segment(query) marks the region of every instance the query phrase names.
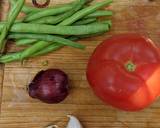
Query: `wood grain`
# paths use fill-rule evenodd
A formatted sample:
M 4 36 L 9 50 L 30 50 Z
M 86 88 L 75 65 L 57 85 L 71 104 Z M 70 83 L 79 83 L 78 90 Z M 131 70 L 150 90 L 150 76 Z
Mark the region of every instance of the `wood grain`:
M 6 18 L 6 14 L 8 11 L 9 5 L 8 7 L 8 3 L 9 2 L 0 0 L 0 4 L 1 2 L 0 7 L 0 12 L 4 12 L 5 13 L 0 13 L 0 20 L 4 20 Z M 5 66 L 1 64 L 0 67 L 0 114 L 1 112 L 1 105 L 2 101 L 3 89 L 3 84 L 4 72 L 4 68 Z
M 115 14 L 112 18 L 113 24 L 112 30 L 108 33 L 101 36 L 80 40 L 79 42 L 86 45 L 87 47 L 85 51 L 83 51 L 67 47 L 65 47 L 55 52 L 50 54 L 25 61 L 22 66 L 20 62 L 16 62 L 5 65 L 5 68 L 0 68 L 2 73 L 4 69 L 4 74 L 0 75 L 0 80 L 4 77 L 3 81 L 0 85 L 1 87 L 3 84 L 3 92 L 1 112 L 0 119 L 0 128 L 42 128 L 48 124 L 53 123 L 57 125 L 61 128 L 64 128 L 68 120 L 66 116 L 68 114 L 72 114 L 77 116 L 81 121 L 86 128 L 160 128 L 160 101 L 158 100 L 150 107 L 140 112 L 131 113 L 127 112 L 123 112 L 119 110 L 113 108 L 108 105 L 104 105 L 93 93 L 88 84 L 85 75 L 85 71 L 88 59 L 91 54 L 95 48 L 101 41 L 110 36 L 116 34 L 130 32 L 136 32 L 140 33 L 149 37 L 159 45 L 160 45 L 160 32 L 159 28 L 160 24 L 160 1 L 156 0 L 153 2 L 148 2 L 148 0 L 114 0 L 114 3 L 109 8 L 113 10 Z M 44 104 L 35 99 L 31 99 L 27 94 L 26 87 L 36 73 L 40 70 L 46 69 L 48 68 L 59 68 L 64 70 L 68 74 L 70 78 L 70 94 L 64 102 L 60 104 L 54 105 L 50 105 Z M 4 0 L 1 5 L 5 8 L 0 13 L 4 15 L 7 13 L 8 3 Z M 72 0 L 52 0 L 52 4 L 58 4 L 65 3 Z M 11 43 L 8 47 L 8 52 L 18 51 L 19 49 L 14 46 Z M 42 65 L 45 60 L 49 62 L 47 66 Z M 30 0 L 27 0 L 27 3 L 31 5 Z

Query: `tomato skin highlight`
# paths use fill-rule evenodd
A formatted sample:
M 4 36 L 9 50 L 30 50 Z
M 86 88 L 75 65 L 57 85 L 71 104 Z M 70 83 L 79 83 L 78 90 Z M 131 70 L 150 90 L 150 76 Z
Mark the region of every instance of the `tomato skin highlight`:
M 138 34 L 121 34 L 112 37 L 106 40 L 99 45 L 94 52 L 91 57 L 88 64 L 87 71 L 87 78 L 96 95 L 106 103 L 111 105 L 117 108 L 128 111 L 137 111 L 143 109 L 147 107 L 151 104 L 159 97 L 160 93 L 160 52 L 158 48 L 154 44 L 151 40 Z M 135 65 L 135 70 L 129 71 L 126 65 L 129 61 Z

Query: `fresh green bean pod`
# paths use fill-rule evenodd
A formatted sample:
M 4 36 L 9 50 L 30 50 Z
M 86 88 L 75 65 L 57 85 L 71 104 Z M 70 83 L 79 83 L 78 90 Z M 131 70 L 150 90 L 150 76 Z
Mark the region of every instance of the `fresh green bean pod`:
M 63 47 L 65 45 L 57 44 L 52 44 L 50 45 L 44 49 L 43 49 L 40 51 L 34 54 L 33 55 L 32 57 L 44 55 L 49 53 L 53 51 L 55 51 Z
M 80 9 L 81 9 L 86 2 L 86 0 L 79 0 L 79 1 L 76 5 L 75 3 L 75 7 L 72 7 L 74 8 L 69 11 L 63 14 L 56 16 L 43 17 L 39 19 L 31 21 L 31 23 L 35 23 L 48 24 L 56 24 L 71 16 L 72 15 Z
M 96 3 L 99 5 L 92 5 L 81 10 L 84 10 L 82 11 L 77 11 L 85 4 L 79 5 L 75 5 L 75 1 L 74 3 L 74 7 L 72 3 L 72 5 L 70 11 L 68 11 L 64 14 L 63 14 L 56 16 L 47 16 L 44 18 L 50 17 L 52 17 L 52 21 L 56 23 L 54 24 L 60 23 L 56 26 L 52 25 L 43 25 L 47 23 L 43 21 L 40 22 L 44 24 L 36 24 L 36 22 L 38 23 L 40 19 L 42 20 L 43 18 L 41 18 L 37 20 L 31 20 L 32 22 L 37 21 L 34 23 L 17 23 L 12 26 L 10 30 L 10 32 L 14 32 L 9 35 L 8 38 L 19 39 L 17 43 L 23 44 L 35 42 L 33 45 L 26 49 L 16 53 L 7 54 L 3 56 L 0 57 L 0 63 L 8 63 L 14 61 L 20 61 L 24 59 L 41 55 L 44 55 L 48 53 L 59 49 L 66 45 L 78 48 L 82 47 L 84 46 L 69 40 L 75 40 L 83 38 L 95 36 L 103 33 L 109 30 L 111 25 L 112 25 L 112 22 L 108 20 L 106 21 L 98 21 L 97 22 L 96 17 L 103 16 L 108 16 L 112 15 L 112 11 L 95 11 L 99 8 L 105 6 L 107 1 L 109 5 L 112 1 L 113 0 L 106 0 L 101 3 Z M 33 10 L 29 11 L 31 12 L 30 16 L 33 15 L 37 15 L 34 11 L 35 8 L 33 6 Z M 1 33 L 3 27 L 6 23 L 0 23 L 0 31 Z M 54 34 L 63 35 L 63 37 L 61 37 L 53 35 L 46 35 L 49 34 Z M 75 12 L 80 15 L 79 16 L 73 17 L 76 13 Z M 90 0 L 81 0 L 78 2 L 88 1 Z M 53 20 L 53 17 L 60 17 L 58 18 Z M 51 23 L 51 18 L 49 24 L 53 24 L 55 23 Z M 75 26 L 70 26 L 74 23 Z M 85 25 L 83 24 L 87 24 L 90 23 L 89 25 Z M 68 38 L 66 39 L 62 38 L 64 37 Z M 41 41 L 36 41 L 38 40 L 43 40 Z M 45 9 L 43 10 L 47 10 L 49 9 Z M 30 6 L 25 6 L 28 7 Z M 39 9 L 42 10 L 44 9 Z
M 22 60 L 31 56 L 40 51 L 46 47 L 52 44 L 52 43 L 44 41 L 39 41 L 30 47 L 24 50 L 21 54 L 20 59 Z
M 59 44 L 56 43 L 55 45 L 55 43 L 50 45 L 49 46 L 44 49 L 43 49 L 40 51 L 34 54 L 33 56 L 45 55 L 46 54 L 59 49 L 63 47 L 65 45 Z M 68 39 L 74 41 L 80 39 L 79 37 L 73 36 L 66 39 Z
M 101 21 L 96 21 L 90 24 L 92 25 L 96 25 L 100 23 L 107 24 L 111 29 L 112 23 L 112 21 L 110 20 L 105 20 Z
M 23 38 L 32 39 L 42 40 L 44 41 L 53 42 L 61 44 L 68 46 L 70 46 L 76 48 L 83 49 L 86 47 L 82 45 L 74 42 L 72 41 L 59 36 L 52 35 L 40 34 L 22 34 L 12 33 L 14 34 L 10 34 L 8 37 L 8 38 L 13 39 L 25 39 Z
M 17 46 L 28 45 L 32 44 L 38 41 L 35 39 L 27 39 L 26 38 L 22 39 L 16 40 L 16 44 Z
M 60 14 L 62 15 L 54 16 L 43 17 L 36 20 L 31 21 L 30 23 L 34 23 L 45 24 L 50 24 L 54 25 L 64 20 L 64 19 L 63 15 L 65 14 Z M 90 14 L 83 18 L 88 18 L 86 19 L 90 18 L 94 18 L 102 16 L 109 16 L 113 15 L 113 12 L 112 11 L 104 10 L 98 10 L 95 12 Z
M 31 57 L 40 56 L 40 55 L 44 55 L 51 52 L 59 49 L 63 47 L 64 45 L 56 43 L 54 43 L 48 46 L 49 47 L 44 48 L 38 52 L 32 55 Z M 72 36 L 73 37 L 69 37 L 68 39 L 73 41 L 76 40 L 80 39 L 80 37 Z
M 98 20 L 95 18 L 85 18 L 83 19 L 78 21 L 72 24 L 75 25 L 84 25 L 95 22 L 96 21 Z
M 63 15 L 65 14 L 60 14 L 62 15 L 54 16 L 42 17 L 42 18 L 35 20 L 34 20 L 29 23 L 33 23 L 44 24 L 50 24 L 54 25 L 62 21 L 63 19 Z
M 13 6 L 17 3 L 16 2 L 15 0 L 9 0 L 9 1 L 12 7 Z
M 97 10 L 97 11 L 86 16 L 85 18 L 91 18 L 105 16 L 112 16 L 113 14 L 113 12 L 109 10 Z
M 0 57 L 0 63 L 7 63 L 15 61 L 20 61 L 24 59 L 28 58 L 32 56 L 36 53 L 40 51 L 46 47 L 52 44 L 44 41 L 39 41 L 30 47 L 26 49 L 19 52 L 7 54 L 3 56 Z
M 3 64 L 7 63 L 20 60 L 21 58 L 22 51 L 14 53 L 10 53 L 2 56 L 0 56 L 0 63 L 5 63 Z
M 51 52 L 59 49 L 63 47 L 65 45 L 54 43 L 51 44 L 47 46 L 46 44 L 47 47 L 44 48 L 40 47 L 43 49 L 36 50 L 39 52 L 34 52 L 34 54 L 30 55 L 32 54 L 27 53 L 27 57 L 25 56 L 26 58 L 33 57 L 37 56 L 44 55 Z M 0 57 L 0 63 L 7 63 L 15 61 L 21 61 L 22 59 L 22 57 L 21 56 L 24 51 L 19 51 L 21 52 L 7 54 L 5 55 Z M 99 34 L 90 35 L 82 36 L 76 37 L 78 36 L 72 36 L 67 39 L 74 40 L 78 40 L 78 39 L 90 37 L 95 36 L 103 33 L 97 33 Z M 33 48 L 34 50 L 34 47 L 31 46 L 29 49 L 33 50 L 31 49 Z M 46 43 L 48 44 L 47 41 Z
M 2 56 L 0 58 L 0 63 L 9 63 L 15 61 L 20 61 L 27 58 L 34 57 L 47 54 L 48 53 L 52 51 L 58 50 L 59 49 L 63 47 L 62 45 L 58 44 L 54 44 L 54 43 L 49 45 L 48 43 L 49 42 L 42 42 L 40 41 L 38 42 L 32 46 L 25 50 L 14 53 L 10 53 Z M 37 45 L 41 45 L 41 47 L 40 47 Z M 37 49 L 37 46 L 38 46 L 39 49 Z M 45 46 L 47 46 L 48 44 L 48 47 Z M 35 48 L 36 46 L 36 50 Z M 45 47 L 45 50 L 44 48 Z
M 22 9 L 22 12 L 26 13 L 26 14 L 30 12 L 31 12 L 29 8 L 28 9 L 26 5 L 24 5 Z M 10 2 L 12 7 L 16 4 L 17 0 L 9 0 L 9 2 Z
M 43 11 L 46 10 L 50 9 L 53 8 L 51 9 L 55 8 L 65 6 L 67 5 L 72 7 L 75 2 L 70 2 L 70 3 L 58 5 L 45 8 L 38 8 L 27 5 L 24 5 L 22 9 L 22 13 L 23 12 L 27 14 L 31 13 L 34 14 L 43 10 Z M 15 4 L 17 0 L 10 0 L 10 2 L 13 6 Z
M 35 52 L 34 54 L 30 54 L 30 50 L 31 51 L 35 49 L 35 45 L 36 47 L 36 49 L 39 48 L 39 46 L 37 47 L 35 44 L 27 49 L 26 48 L 27 54 L 25 53 L 25 57 L 26 58 L 34 57 L 42 55 L 44 55 L 51 52 L 59 49 L 63 47 L 65 45 L 54 43 L 52 43 L 50 44 L 46 42 L 46 44 L 43 44 L 47 47 L 41 47 L 41 49 L 36 50 L 38 52 L 33 51 Z M 19 52 L 14 53 L 10 53 L 2 56 L 0 58 L 0 63 L 9 63 L 15 61 L 22 61 L 20 60 L 24 59 L 22 56 L 23 53 L 24 55 L 23 51 L 24 53 L 24 50 Z M 72 37 L 68 39 L 75 41 L 74 40 L 80 39 L 77 37 Z M 37 43 L 39 43 L 38 41 Z M 45 43 L 44 41 L 43 43 Z
M 109 29 L 108 25 L 101 23 L 97 23 L 95 27 L 95 25 L 87 25 L 71 26 L 61 26 L 55 25 L 57 26 L 51 25 L 37 24 L 21 23 L 18 23 L 14 24 L 10 30 L 10 32 L 24 33 L 28 33 L 45 34 L 49 34 L 66 35 L 81 35 L 92 34 L 101 32 L 105 32 L 109 30 Z M 0 23 L 0 32 L 1 32 L 4 25 L 4 23 Z
M 104 1 L 96 3 L 95 5 L 92 5 L 81 10 L 76 13 L 70 17 L 60 23 L 59 25 L 70 25 L 80 19 L 94 12 L 98 9 L 104 7 L 109 4 L 112 3 L 113 0 L 104 0 Z
M 112 25 L 112 21 L 110 20 L 104 20 L 106 21 L 102 21 L 101 23 L 108 24 L 111 29 Z
M 29 6 L 24 5 L 22 9 L 22 13 L 23 12 L 27 14 L 31 12 L 36 12 L 42 10 L 39 8 L 37 8 Z M 14 6 L 16 4 L 17 0 L 9 0 L 12 6 Z
M 75 5 L 75 4 L 71 6 L 70 5 L 66 5 L 58 7 L 53 8 L 49 8 L 35 13 L 32 13 L 26 16 L 24 19 L 25 22 L 30 22 L 30 21 L 38 19 L 43 17 L 56 15 L 64 13 L 72 9 Z
M 34 54 L 33 56 L 45 55 L 46 54 L 59 49 L 63 47 L 65 45 L 54 43 L 56 44 L 52 44 L 47 47 L 44 49 L 43 49 L 40 51 Z M 103 34 L 105 33 L 96 33 L 98 34 L 93 34 L 81 36 L 71 36 L 66 39 L 68 39 L 73 41 L 76 40 L 85 38 L 98 36 Z
M 65 13 L 58 16 L 43 17 L 42 18 L 35 21 L 30 22 L 32 23 L 37 23 L 52 24 L 56 24 L 71 16 L 72 15 L 77 11 L 82 8 L 82 7 L 86 2 L 86 0 L 81 0 L 78 2 L 79 3 L 74 6 L 76 7 L 73 7 L 73 9 Z
M 0 39 L 0 52 L 2 53 L 4 50 L 6 42 L 6 39 L 5 41 L 7 34 L 8 36 L 8 33 L 11 27 L 16 19 L 24 4 L 24 0 L 18 0 L 14 7 L 12 8 L 10 13 L 9 14 L 7 18 L 7 22 L 3 25 L 1 32 Z
M 46 44 L 47 47 L 41 49 L 41 51 L 39 48 L 39 51 L 31 55 L 32 54 L 26 55 L 29 56 L 25 58 L 33 57 L 37 56 L 44 55 L 51 52 L 59 49 L 63 47 L 65 45 L 54 43 L 51 44 L 47 46 Z M 0 63 L 7 63 L 15 61 L 22 60 L 21 57 L 22 59 L 21 54 L 25 51 L 20 51 L 20 52 L 8 54 L 0 57 Z M 98 33 L 96 34 L 90 35 L 80 36 L 76 37 L 78 36 L 72 36 L 67 39 L 73 40 L 76 40 L 89 37 L 96 36 L 104 33 Z

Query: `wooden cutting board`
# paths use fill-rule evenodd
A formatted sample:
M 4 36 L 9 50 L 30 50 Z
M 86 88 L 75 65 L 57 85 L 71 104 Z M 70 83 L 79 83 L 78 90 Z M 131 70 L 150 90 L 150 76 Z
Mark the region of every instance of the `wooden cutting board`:
M 130 113 L 117 110 L 107 105 L 105 105 L 97 98 L 95 96 L 87 83 L 85 74 L 86 66 L 89 57 L 97 45 L 103 40 L 107 38 L 112 35 L 121 33 L 132 32 L 137 32 L 150 37 L 154 41 L 159 45 L 160 43 L 160 0 L 153 0 L 153 2 L 149 2 L 149 0 L 114 0 L 114 2 L 110 8 L 115 12 L 114 16 L 112 18 L 113 22 L 113 26 L 111 31 L 101 36 L 86 39 L 79 42 L 87 46 L 86 50 L 84 51 L 79 50 L 67 47 L 61 49 L 45 56 L 39 57 L 26 61 L 22 66 L 20 62 L 16 62 L 0 66 L 0 95 L 1 99 L 0 128 L 43 128 L 47 125 L 51 123 L 58 125 L 60 128 L 64 128 L 68 120 L 65 115 L 72 114 L 78 117 L 84 126 L 86 128 L 160 128 L 160 99 L 156 101 L 153 105 L 146 109 L 140 112 Z M 37 100 L 31 99 L 28 95 L 26 91 L 26 86 L 37 72 L 43 69 L 47 69 L 48 68 L 58 68 L 62 69 L 69 74 L 70 80 L 70 94 L 64 102 L 60 104 L 54 105 L 49 105 L 41 103 Z M 8 4 L 7 0 L 1 0 L 0 2 L 1 8 L 0 13 L 1 19 L 4 19 L 6 14 L 8 10 Z M 8 44 L 8 51 L 10 52 L 20 50 L 11 44 Z M 69 0 L 52 0 L 52 4 L 60 3 L 69 2 Z M 48 65 L 44 67 L 43 63 L 48 61 Z M 31 0 L 28 0 L 25 2 L 30 3 Z

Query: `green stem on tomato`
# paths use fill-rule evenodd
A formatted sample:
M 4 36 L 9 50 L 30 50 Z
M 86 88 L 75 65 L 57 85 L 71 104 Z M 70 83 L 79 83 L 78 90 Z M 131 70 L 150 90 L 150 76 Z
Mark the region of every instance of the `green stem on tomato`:
M 126 70 L 130 72 L 134 72 L 136 70 L 136 66 L 133 62 L 129 60 L 125 65 Z

